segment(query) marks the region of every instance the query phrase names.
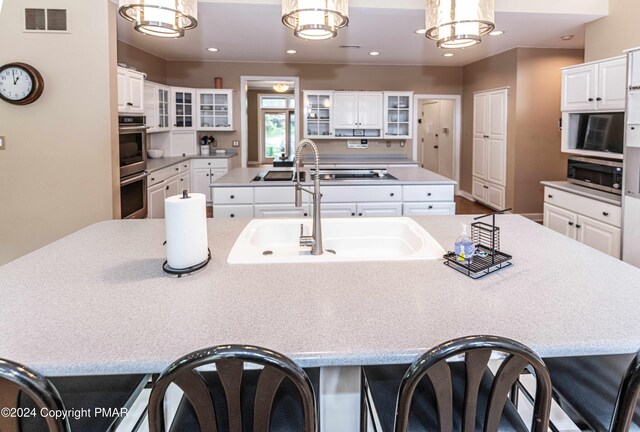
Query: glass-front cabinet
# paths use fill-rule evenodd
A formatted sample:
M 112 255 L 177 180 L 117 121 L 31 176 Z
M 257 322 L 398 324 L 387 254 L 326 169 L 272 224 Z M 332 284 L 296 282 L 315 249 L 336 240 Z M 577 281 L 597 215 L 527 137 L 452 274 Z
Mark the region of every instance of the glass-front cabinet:
M 170 99 L 171 89 L 167 86 L 151 82 L 145 82 L 144 89 L 144 113 L 146 117 L 146 124 L 149 128 L 147 133 L 165 132 L 171 130 L 170 115 Z
M 198 90 L 197 95 L 197 131 L 233 131 L 233 90 L 208 89 L 206 90 Z
M 384 134 L 386 139 L 408 139 L 412 138 L 413 97 L 413 92 L 384 92 Z
M 173 87 L 171 90 L 173 107 L 172 112 L 173 119 L 172 130 L 195 130 L 195 107 L 196 91 L 193 89 L 181 88 Z
M 332 117 L 333 91 L 304 91 L 304 138 L 321 139 L 333 138 Z
M 158 86 L 157 89 L 158 98 L 157 102 L 158 108 L 158 131 L 166 131 L 170 129 L 170 117 L 169 113 L 170 95 L 170 88 L 163 86 Z

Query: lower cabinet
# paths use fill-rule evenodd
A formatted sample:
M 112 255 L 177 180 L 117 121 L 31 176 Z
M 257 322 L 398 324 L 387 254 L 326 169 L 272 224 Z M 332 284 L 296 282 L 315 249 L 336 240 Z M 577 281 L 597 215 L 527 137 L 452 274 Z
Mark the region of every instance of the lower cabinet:
M 360 217 L 394 217 L 402 215 L 402 203 L 357 203 L 357 215 Z
M 403 206 L 403 215 L 408 216 L 418 216 L 441 215 L 451 215 L 455 214 L 455 210 L 456 208 L 455 203 L 405 203 Z
M 165 217 L 164 202 L 166 198 L 181 193 L 180 185 L 182 184 L 180 175 L 175 175 L 163 181 L 148 188 L 148 218 L 153 219 L 161 219 Z
M 497 210 L 503 210 L 506 206 L 506 192 L 504 187 L 481 179 L 477 177 L 473 177 L 472 184 L 472 195 L 477 201 Z
M 293 204 L 288 205 L 284 204 L 265 204 L 255 205 L 253 216 L 256 218 L 303 218 L 311 216 L 311 211 L 308 203 L 303 203 L 302 207 L 297 207 Z
M 544 216 L 544 226 L 612 256 L 619 259 L 621 255 L 621 219 L 619 215 L 619 207 L 588 198 L 561 191 L 546 188 L 545 193 Z M 607 221 L 597 220 L 596 217 Z
M 211 191 L 211 185 L 223 176 L 227 174 L 229 170 L 229 159 L 195 159 L 191 161 L 192 166 L 191 181 L 191 190 L 195 193 L 199 193 L 204 194 L 207 198 L 207 203 L 211 204 L 212 200 Z

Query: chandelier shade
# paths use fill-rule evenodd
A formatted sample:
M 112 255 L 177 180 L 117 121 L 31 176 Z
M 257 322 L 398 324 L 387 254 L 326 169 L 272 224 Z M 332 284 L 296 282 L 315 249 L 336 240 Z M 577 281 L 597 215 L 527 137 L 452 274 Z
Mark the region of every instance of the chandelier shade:
M 186 30 L 195 28 L 197 25 L 197 0 L 119 0 L 119 12 L 122 17 L 134 23 L 134 29 L 144 34 L 161 37 L 170 38 L 176 38 L 183 37 Z
M 283 93 L 289 90 L 289 85 L 288 85 L 284 83 L 278 83 L 273 86 L 273 90 L 279 93 Z
M 311 40 L 324 40 L 336 37 L 338 29 L 342 28 L 348 25 L 349 19 L 348 0 L 282 0 L 282 21 L 284 25 L 294 30 L 294 35 L 302 39 Z
M 426 37 L 436 41 L 439 48 L 448 49 L 466 48 L 481 43 L 481 37 L 495 29 L 495 11 L 494 0 L 426 0 Z

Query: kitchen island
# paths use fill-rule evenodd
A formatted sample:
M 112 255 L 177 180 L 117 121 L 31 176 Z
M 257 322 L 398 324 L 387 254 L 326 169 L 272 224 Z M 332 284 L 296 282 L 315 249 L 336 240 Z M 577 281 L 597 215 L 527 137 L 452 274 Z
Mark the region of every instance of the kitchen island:
M 304 367 L 322 367 L 328 375 L 357 378 L 358 365 L 411 363 L 427 349 L 452 338 L 475 334 L 492 334 L 517 339 L 545 357 L 632 353 L 640 347 L 640 321 L 636 318 L 640 301 L 640 270 L 570 239 L 517 215 L 498 216 L 503 251 L 513 255 L 513 266 L 475 281 L 445 266 L 441 260 L 412 262 L 369 262 L 330 264 L 230 265 L 225 262 L 233 244 L 249 220 L 209 220 L 209 244 L 213 261 L 200 273 L 178 279 L 166 276 L 160 269 L 165 258 L 163 220 L 107 221 L 90 226 L 0 268 L 0 295 L 3 299 L 0 316 L 0 356 L 21 362 L 48 376 L 158 373 L 177 358 L 196 349 L 224 343 L 253 344 L 268 347 L 288 355 Z M 473 221 L 469 216 L 414 217 L 446 249 L 452 247 L 462 224 Z

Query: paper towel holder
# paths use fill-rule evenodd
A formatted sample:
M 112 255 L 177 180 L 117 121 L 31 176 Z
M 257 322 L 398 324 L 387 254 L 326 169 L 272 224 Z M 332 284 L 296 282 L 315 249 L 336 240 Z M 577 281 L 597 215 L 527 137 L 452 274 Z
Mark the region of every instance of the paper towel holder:
M 181 199 L 188 199 L 191 197 L 188 195 L 188 191 L 186 189 L 184 190 L 183 191 L 183 197 L 182 195 Z
M 206 260 L 196 265 L 183 269 L 174 269 L 169 266 L 167 261 L 164 262 L 163 267 L 164 272 L 170 275 L 176 276 L 179 278 L 185 275 L 193 273 L 203 269 L 207 266 L 211 259 L 211 253 L 208 247 L 208 255 Z M 166 241 L 163 243 L 166 244 Z

